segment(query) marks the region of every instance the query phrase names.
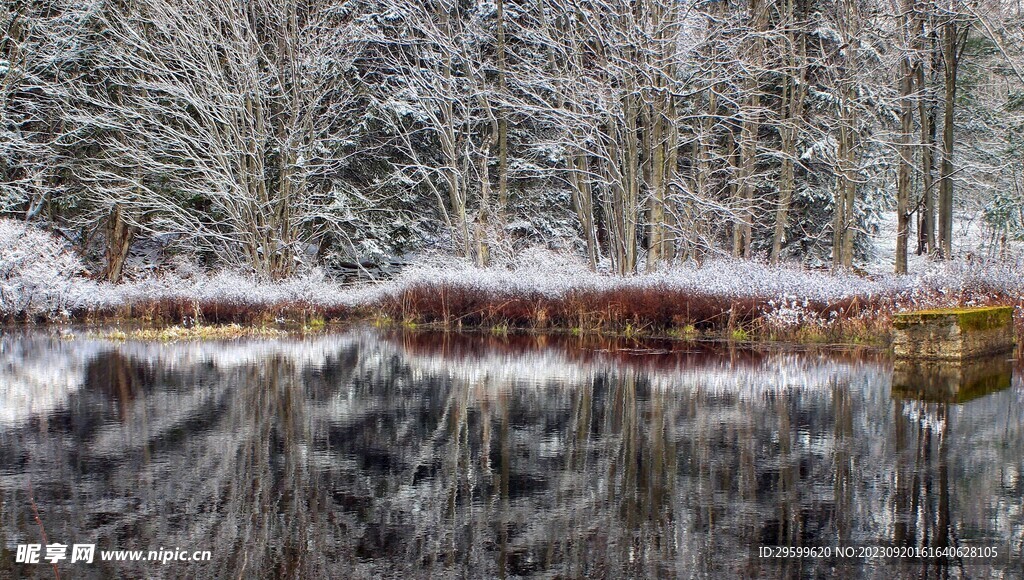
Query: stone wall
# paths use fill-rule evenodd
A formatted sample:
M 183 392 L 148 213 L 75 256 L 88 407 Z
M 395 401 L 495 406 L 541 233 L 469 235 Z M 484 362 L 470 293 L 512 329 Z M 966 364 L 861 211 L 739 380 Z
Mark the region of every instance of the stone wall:
M 1013 307 L 983 307 L 977 308 L 924 310 L 898 314 L 894 320 L 893 347 L 898 358 L 912 358 L 950 360 L 956 360 L 1010 351 L 1013 346 Z

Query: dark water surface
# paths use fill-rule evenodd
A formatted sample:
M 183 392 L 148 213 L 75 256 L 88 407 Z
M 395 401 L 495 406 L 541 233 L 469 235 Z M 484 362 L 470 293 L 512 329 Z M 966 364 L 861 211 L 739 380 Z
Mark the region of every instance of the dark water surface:
M 96 543 L 96 562 L 57 564 L 61 578 L 166 577 L 224 578 L 495 577 L 859 577 L 898 578 L 1021 577 L 1024 542 L 1024 384 L 1005 362 L 992 372 L 898 369 L 882 355 L 809 353 L 676 344 L 617 345 L 577 339 L 385 334 L 363 329 L 315 338 L 162 344 L 55 338 L 42 334 L 7 334 L 0 338 L 0 577 L 56 577 L 51 565 L 15 563 L 19 543 Z M 998 558 L 887 559 L 861 557 L 762 559 L 764 546 L 997 548 Z M 211 550 L 210 562 L 100 562 L 100 549 Z

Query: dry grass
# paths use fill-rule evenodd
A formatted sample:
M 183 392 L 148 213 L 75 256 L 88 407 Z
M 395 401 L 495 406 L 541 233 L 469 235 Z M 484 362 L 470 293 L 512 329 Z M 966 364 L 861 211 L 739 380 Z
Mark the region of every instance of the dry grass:
M 342 306 L 326 306 L 299 302 L 257 303 L 247 303 L 220 301 L 196 301 L 185 298 L 163 298 L 158 300 L 141 300 L 115 308 L 108 308 L 77 312 L 74 318 L 81 321 L 96 323 L 115 320 L 139 321 L 154 324 L 187 324 L 190 320 L 211 325 L 265 325 L 289 322 L 301 325 L 320 324 L 324 321 L 358 319 L 364 312 Z
M 281 303 L 268 305 L 164 300 L 132 304 L 112 312 L 89 314 L 89 321 L 128 320 L 168 326 L 129 331 L 123 338 L 150 340 L 179 340 L 233 338 L 243 336 L 272 336 L 287 332 L 276 327 L 286 323 L 309 332 L 322 329 L 327 322 L 373 319 L 379 323 L 451 329 L 485 328 L 504 333 L 519 331 L 563 331 L 578 334 L 598 334 L 626 336 L 659 336 L 686 339 L 706 337 L 815 343 L 885 345 L 889 339 L 893 314 L 910 309 L 973 305 L 1012 305 L 1024 314 L 1024 298 L 993 292 L 975 292 L 953 296 L 938 294 L 915 297 L 913 304 L 898 294 L 824 302 L 807 301 L 786 311 L 768 297 L 722 297 L 669 288 L 614 286 L 607 289 L 578 289 L 556 296 L 533 293 L 521 295 L 491 293 L 464 285 L 417 283 L 392 294 L 382 293 L 377 301 L 359 308 L 324 308 L 313 304 Z M 1015 318 L 1019 337 L 1024 335 L 1024 317 Z
M 975 268 L 952 265 L 918 276 L 866 278 L 851 275 L 729 261 L 629 277 L 606 276 L 546 257 L 533 263 L 482 269 L 463 264 L 449 264 L 411 268 L 394 281 L 362 286 L 345 286 L 320 277 L 299 278 L 266 284 L 236 274 L 224 273 L 193 279 L 158 278 L 114 286 L 90 282 L 75 286 L 63 319 L 95 324 L 128 321 L 163 327 L 199 328 L 237 325 L 246 328 L 300 327 L 315 330 L 335 321 L 373 320 L 386 324 L 454 329 L 483 328 L 500 335 L 520 331 L 558 331 L 580 335 L 658 336 L 685 339 L 708 337 L 824 343 L 886 344 L 890 334 L 892 316 L 898 312 L 922 308 L 1003 304 L 1016 306 L 1018 332 L 1024 331 L 1024 284 L 1011 268 Z
M 950 295 L 938 292 L 915 295 L 912 300 L 898 293 L 844 299 L 831 302 L 807 301 L 785 309 L 769 297 L 734 297 L 703 294 L 671 288 L 615 286 L 605 290 L 595 289 L 571 290 L 560 296 L 552 297 L 537 293 L 518 296 L 488 292 L 465 286 L 420 283 L 376 304 L 382 318 L 413 326 L 422 325 L 445 328 L 492 328 L 535 331 L 552 330 L 626 336 L 661 336 L 679 338 L 717 337 L 816 343 L 835 343 L 885 345 L 890 338 L 893 314 L 920 308 L 960 306 L 1016 305 L 1018 315 L 1015 319 L 1019 336 L 1024 336 L 1024 298 L 983 290 Z
M 89 333 L 89 337 L 113 340 L 134 340 L 172 342 L 190 340 L 207 340 L 230 339 L 249 337 L 279 337 L 289 334 L 285 330 L 267 327 L 245 326 L 237 324 L 217 325 L 202 325 L 184 326 L 179 325 L 163 327 L 143 328 L 126 330 L 116 329 L 96 331 Z

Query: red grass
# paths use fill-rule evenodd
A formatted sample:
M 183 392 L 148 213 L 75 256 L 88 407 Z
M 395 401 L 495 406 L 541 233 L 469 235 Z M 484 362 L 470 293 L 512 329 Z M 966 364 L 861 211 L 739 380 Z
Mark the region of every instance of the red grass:
M 769 299 L 745 297 L 722 297 L 690 293 L 672 288 L 615 287 L 605 290 L 573 290 L 562 296 L 551 298 L 539 294 L 520 296 L 493 294 L 465 287 L 420 284 L 406 289 L 397 296 L 379 306 L 385 314 L 397 319 L 422 323 L 437 323 L 450 326 L 505 326 L 517 328 L 577 328 L 583 330 L 622 330 L 626 328 L 660 330 L 690 325 L 702 330 L 715 330 L 748 326 L 764 313 Z
M 1016 305 L 1019 312 L 1024 312 L 1024 298 L 1004 295 L 987 288 L 978 288 L 954 296 L 937 294 L 911 301 L 900 295 L 846 298 L 832 303 L 810 301 L 801 309 L 809 318 L 796 325 L 780 326 L 768 316 L 775 309 L 771 297 L 725 296 L 695 293 L 669 287 L 613 286 L 606 289 L 588 289 L 572 290 L 558 297 L 548 297 L 540 294 L 518 295 L 482 291 L 468 286 L 421 283 L 404 290 L 375 307 L 383 314 L 397 320 L 454 327 L 502 327 L 534 330 L 547 328 L 614 333 L 664 334 L 690 325 L 698 331 L 715 333 L 743 329 L 763 337 L 790 339 L 813 336 L 813 340 L 832 341 L 849 339 L 883 341 L 888 337 L 893 313 L 923 307 L 1001 304 Z M 1018 332 L 1024 331 L 1024 320 L 1017 317 Z
M 316 316 L 324 320 L 340 320 L 353 318 L 357 315 L 353 309 L 342 306 L 324 306 L 295 301 L 269 304 L 257 304 L 222 301 L 204 301 L 200 302 L 184 299 L 163 299 L 133 303 L 117 308 L 106 310 L 74 313 L 73 317 L 78 320 L 93 321 L 124 319 L 166 324 L 186 324 L 190 323 L 227 324 L 233 323 L 247 325 L 286 322 L 304 323 Z
M 287 322 L 304 324 L 314 317 L 327 321 L 384 316 L 399 321 L 456 328 L 493 327 L 534 330 L 555 329 L 614 334 L 671 334 L 687 327 L 706 333 L 725 333 L 740 329 L 760 337 L 831 342 L 864 339 L 880 343 L 889 336 L 892 315 L 903 310 L 939 306 L 1007 304 L 1016 306 L 1018 314 L 1024 313 L 1024 296 L 1011 296 L 983 286 L 953 295 L 936 293 L 912 300 L 902 295 L 847 298 L 829 303 L 812 301 L 800 307 L 803 317 L 798 323 L 781 321 L 772 315 L 776 308 L 770 296 L 722 296 L 683 290 L 668 286 L 612 285 L 606 288 L 580 288 L 553 297 L 537 292 L 522 294 L 500 291 L 483 291 L 469 284 L 420 282 L 392 294 L 381 293 L 379 301 L 359 308 L 321 305 L 302 301 L 259 303 L 165 299 L 130 304 L 108 311 L 78 312 L 74 318 L 81 320 L 131 319 L 157 323 L 260 324 Z M 1017 332 L 1024 337 L 1024 317 L 1016 317 Z

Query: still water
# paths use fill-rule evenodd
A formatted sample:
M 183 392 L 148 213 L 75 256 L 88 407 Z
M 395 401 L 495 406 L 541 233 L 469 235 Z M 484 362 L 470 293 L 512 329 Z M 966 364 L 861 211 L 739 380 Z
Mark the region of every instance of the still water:
M 591 339 L 400 334 L 358 328 L 347 333 L 300 339 L 149 343 L 60 338 L 41 333 L 9 333 L 0 337 L 0 578 L 218 577 L 222 578 L 773 577 L 1020 577 L 1024 545 L 1024 385 L 1019 371 L 998 360 L 995 371 L 897 369 L 881 354 L 809 352 L 676 343 L 612 344 Z M 761 548 L 770 546 L 863 547 L 995 547 L 999 557 L 889 560 L 869 557 L 761 558 Z M 96 544 L 93 563 L 17 564 L 18 544 Z M 209 562 L 102 562 L 100 550 L 210 550 Z

